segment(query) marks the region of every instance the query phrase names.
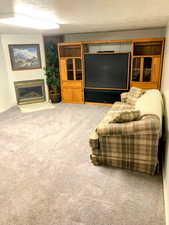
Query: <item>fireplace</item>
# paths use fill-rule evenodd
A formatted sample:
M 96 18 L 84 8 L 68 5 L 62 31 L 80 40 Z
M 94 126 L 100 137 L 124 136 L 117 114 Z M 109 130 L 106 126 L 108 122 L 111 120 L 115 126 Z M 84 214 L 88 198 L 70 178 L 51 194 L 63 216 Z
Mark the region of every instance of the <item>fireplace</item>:
M 44 81 L 43 79 L 40 79 L 36 80 L 32 80 L 22 81 L 14 82 L 16 94 L 17 102 L 19 104 L 26 104 L 42 102 L 46 100 L 45 96 L 45 92 Z

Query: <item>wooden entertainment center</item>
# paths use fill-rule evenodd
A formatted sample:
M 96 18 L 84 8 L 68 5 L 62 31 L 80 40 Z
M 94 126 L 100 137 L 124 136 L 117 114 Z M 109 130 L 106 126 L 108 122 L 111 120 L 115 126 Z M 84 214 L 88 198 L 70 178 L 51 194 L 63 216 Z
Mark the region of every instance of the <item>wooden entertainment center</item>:
M 112 99 L 112 104 L 114 100 L 118 100 L 120 94 L 124 91 L 128 91 L 130 87 L 134 86 L 146 89 L 160 89 L 162 67 L 164 47 L 165 38 L 154 38 L 150 39 L 119 40 L 96 41 L 63 43 L 58 43 L 58 48 L 60 71 L 61 89 L 62 97 L 62 101 L 66 103 L 79 103 L 83 104 L 85 103 L 92 102 L 111 103 L 111 97 Z M 127 84 L 126 84 L 125 88 L 113 87 L 113 84 L 108 87 L 100 87 L 92 86 L 88 87 L 85 82 L 86 75 L 85 66 L 87 55 L 109 55 L 117 54 L 118 57 L 119 55 L 127 53 L 131 56 L 128 59 L 128 71 L 126 79 Z

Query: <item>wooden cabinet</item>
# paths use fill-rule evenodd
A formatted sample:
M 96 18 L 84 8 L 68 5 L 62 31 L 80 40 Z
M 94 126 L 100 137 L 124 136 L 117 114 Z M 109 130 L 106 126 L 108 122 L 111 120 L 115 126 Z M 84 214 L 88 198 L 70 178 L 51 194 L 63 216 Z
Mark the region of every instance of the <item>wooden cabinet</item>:
M 81 45 L 73 45 L 73 48 L 70 44 L 70 46 L 62 45 L 64 46 L 60 46 L 59 50 L 60 54 L 60 73 L 61 83 L 62 101 L 66 103 L 84 103 L 84 96 L 83 77 L 82 62 L 81 49 Z
M 68 103 L 83 103 L 83 93 L 81 89 L 80 88 L 70 87 L 65 87 L 67 88 L 63 88 L 62 93 L 62 98 L 63 102 Z
M 158 87 L 160 76 L 160 57 L 143 57 L 139 56 L 141 57 L 133 57 L 132 62 L 132 67 L 131 82 L 131 86 L 136 86 L 142 88 L 148 89 L 151 88 L 158 89 Z
M 71 81 L 67 80 L 69 81 L 62 81 L 62 101 L 66 103 L 82 103 L 84 102 L 83 91 L 83 85 L 82 81 L 79 80 L 75 81 Z
M 128 64 L 128 70 L 130 74 L 130 79 L 127 80 L 127 88 L 133 86 L 142 88 L 147 89 L 160 89 L 164 45 L 164 38 L 153 38 L 151 39 L 111 40 L 80 42 L 64 43 L 58 43 L 58 50 L 60 70 L 60 77 L 61 85 L 62 101 L 66 103 L 79 103 L 83 104 L 85 99 L 88 101 L 86 96 L 89 96 L 89 99 L 96 99 L 95 95 L 99 96 L 98 97 L 98 103 L 101 96 L 99 93 L 106 96 L 105 98 L 109 101 L 110 98 L 105 95 L 109 90 L 109 96 L 118 89 L 118 87 L 112 88 L 92 87 L 91 86 L 89 90 L 88 87 L 85 87 L 85 75 L 87 68 L 85 68 L 85 62 L 87 54 L 103 54 L 122 53 L 131 53 L 131 59 Z M 103 76 L 107 77 L 103 69 Z M 86 95 L 84 99 L 84 91 Z M 92 73 L 89 74 L 92 76 Z
M 163 53 L 163 48 L 164 42 L 163 40 L 155 41 L 146 41 L 142 40 L 144 41 L 137 41 L 133 42 L 132 60 L 131 65 L 131 80 L 130 84 L 131 88 L 133 86 L 142 88 L 147 89 L 160 89 L 161 73 L 161 68 Z

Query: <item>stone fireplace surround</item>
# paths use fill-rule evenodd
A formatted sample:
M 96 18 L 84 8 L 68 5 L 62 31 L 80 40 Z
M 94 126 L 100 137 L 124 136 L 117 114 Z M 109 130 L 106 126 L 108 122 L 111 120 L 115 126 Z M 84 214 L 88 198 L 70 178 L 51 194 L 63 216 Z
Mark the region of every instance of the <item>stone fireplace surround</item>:
M 28 104 L 33 103 L 44 102 L 46 99 L 45 91 L 44 80 L 42 79 L 38 79 L 36 80 L 32 80 L 20 81 L 14 82 L 15 89 L 16 95 L 17 103 L 21 105 L 22 104 Z

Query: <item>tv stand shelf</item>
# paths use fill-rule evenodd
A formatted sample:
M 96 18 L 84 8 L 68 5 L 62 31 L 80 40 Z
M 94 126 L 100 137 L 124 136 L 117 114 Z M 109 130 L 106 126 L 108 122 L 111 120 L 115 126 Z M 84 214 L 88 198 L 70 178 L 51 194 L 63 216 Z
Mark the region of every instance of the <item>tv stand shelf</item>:
M 149 39 L 140 39 L 118 40 L 102 40 L 78 42 L 66 43 L 66 42 L 58 44 L 58 48 L 60 69 L 60 75 L 62 99 L 63 102 L 76 103 L 95 102 L 103 104 L 110 104 L 117 100 L 120 100 L 120 92 L 128 91 L 130 87 L 134 86 L 146 89 L 160 89 L 162 65 L 163 60 L 164 44 L 165 38 L 151 38 Z M 112 80 L 107 88 L 106 85 L 102 86 L 105 81 L 105 77 L 108 77 L 108 69 L 111 64 L 107 64 L 106 59 L 100 60 L 99 67 L 103 72 L 103 77 L 97 72 L 100 83 L 93 85 L 88 85 L 87 82 L 90 74 L 92 80 L 93 73 L 89 72 L 86 66 L 87 59 L 92 61 L 94 56 L 102 57 L 103 56 L 107 57 L 113 55 L 127 54 L 132 55 L 128 59 L 128 77 L 123 89 Z M 114 68 L 112 72 L 113 76 L 117 76 L 119 68 L 124 66 L 118 60 L 116 64 L 114 61 Z M 124 76 L 119 79 L 124 80 Z M 95 63 L 93 60 L 91 64 Z M 125 67 L 122 69 L 126 71 Z M 117 58 L 113 59 L 117 60 Z M 90 83 L 94 82 L 94 80 Z

